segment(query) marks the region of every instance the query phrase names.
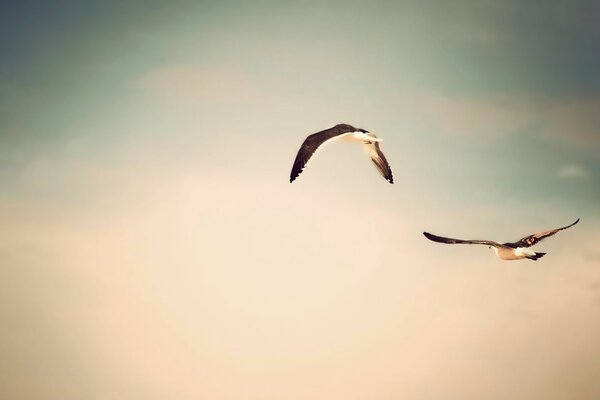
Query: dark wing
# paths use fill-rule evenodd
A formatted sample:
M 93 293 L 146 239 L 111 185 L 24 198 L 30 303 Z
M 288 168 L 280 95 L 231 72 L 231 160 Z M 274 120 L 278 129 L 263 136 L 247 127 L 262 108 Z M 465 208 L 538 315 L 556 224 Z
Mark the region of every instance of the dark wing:
M 372 142 L 365 144 L 368 153 L 371 159 L 384 178 L 391 184 L 393 184 L 393 178 L 392 171 L 387 160 L 381 150 L 378 142 Z
M 301 146 L 298 152 L 293 165 L 290 176 L 290 184 L 298 177 L 305 167 L 307 163 L 319 146 L 328 140 L 345 133 L 357 131 L 354 127 L 346 124 L 339 124 L 333 127 L 308 136 Z
M 511 247 L 530 247 L 536 244 L 542 240 L 570 227 L 578 223 L 580 219 L 578 218 L 576 221 L 569 225 L 559 228 L 545 231 L 533 234 L 525 237 L 516 242 L 507 244 Z
M 480 244 L 498 247 L 501 246 L 497 242 L 485 240 L 468 240 L 456 239 L 438 236 L 427 232 L 423 232 L 424 236 L 431 240 L 435 242 L 447 244 Z

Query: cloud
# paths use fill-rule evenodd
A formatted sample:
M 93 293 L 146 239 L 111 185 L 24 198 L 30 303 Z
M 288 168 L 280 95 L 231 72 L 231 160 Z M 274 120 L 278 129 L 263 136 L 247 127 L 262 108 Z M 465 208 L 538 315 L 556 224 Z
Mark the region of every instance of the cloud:
M 590 174 L 588 170 L 581 166 L 574 164 L 566 165 L 560 168 L 557 172 L 557 177 L 561 178 L 572 179 L 580 179 L 589 177 Z
M 600 97 L 572 97 L 555 100 L 547 100 L 544 102 L 546 106 L 546 110 L 539 110 L 539 114 L 543 117 L 542 126 L 543 131 L 550 134 L 562 137 L 570 141 L 574 141 L 580 143 L 600 143 L 600 108 Z
M 383 209 L 368 190 L 347 197 L 340 187 L 350 183 L 318 186 L 318 179 L 304 181 L 301 192 L 260 173 L 240 172 L 239 163 L 229 172 L 186 167 L 171 174 L 136 168 L 137 160 L 120 165 L 89 167 L 61 160 L 65 166 L 54 170 L 41 166 L 30 174 L 47 174 L 65 197 L 78 189 L 87 193 L 80 209 L 61 201 L 48 211 L 46 199 L 35 196 L 13 206 L 0 203 L 0 216 L 7 221 L 0 229 L 0 253 L 11 267 L 0 271 L 1 312 L 10 316 L 7 333 L 0 335 L 9 350 L 1 371 L 11 378 L 0 390 L 3 399 L 20 392 L 26 397 L 81 398 L 92 392 L 103 398 L 157 399 L 186 397 L 219 399 L 253 397 L 268 399 L 463 398 L 466 392 L 477 398 L 545 398 L 576 397 L 587 390 L 592 398 L 598 391 L 593 374 L 600 347 L 588 345 L 600 330 L 596 301 L 586 284 L 600 280 L 592 260 L 571 257 L 573 249 L 563 240 L 547 242 L 553 256 L 527 269 L 493 259 L 488 249 L 434 246 L 414 230 L 433 221 L 441 232 L 452 225 L 477 235 L 487 230 L 481 221 L 497 220 L 497 209 L 472 209 L 476 217 L 418 206 L 403 212 L 402 203 Z M 247 148 L 234 146 L 226 151 L 235 163 Z M 110 192 L 120 192 L 110 208 L 101 199 Z M 592 241 L 575 241 L 576 250 L 594 249 Z M 499 222 L 499 238 L 509 223 Z M 324 214 L 322 204 L 337 204 Z M 579 226 L 594 229 L 596 221 Z M 573 230 L 570 234 L 585 236 L 585 231 Z M 134 193 L 124 189 L 138 184 Z
M 543 134 L 558 137 L 575 144 L 600 144 L 600 97 L 588 96 L 566 96 L 555 98 L 526 93 L 498 94 L 485 96 L 453 95 L 432 91 L 403 95 L 405 106 L 432 128 L 439 132 L 454 136 L 505 135 L 515 134 L 525 129 L 535 129 Z
M 143 75 L 137 82 L 139 87 L 153 95 L 159 96 L 169 100 L 188 103 L 213 104 L 225 104 L 264 101 L 267 97 L 264 91 L 260 89 L 258 83 L 245 72 L 235 68 L 225 67 L 208 67 L 191 65 L 189 66 L 172 66 L 151 71 Z
M 489 135 L 502 135 L 514 132 L 526 126 L 532 120 L 532 108 L 529 99 L 522 98 L 516 99 L 509 96 L 497 96 L 493 98 L 480 99 L 466 96 L 452 96 L 437 92 L 426 92 L 415 96 L 408 106 L 412 108 L 435 130 L 454 136 Z

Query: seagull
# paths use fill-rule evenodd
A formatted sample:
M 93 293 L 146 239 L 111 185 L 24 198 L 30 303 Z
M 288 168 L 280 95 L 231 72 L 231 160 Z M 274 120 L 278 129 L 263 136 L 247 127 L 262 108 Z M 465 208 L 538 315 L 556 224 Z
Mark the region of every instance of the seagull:
M 437 236 L 427 232 L 422 233 L 429 239 L 436 242 L 448 244 L 482 244 L 494 249 L 497 257 L 503 260 L 519 260 L 525 258 L 536 261 L 547 253 L 531 251 L 529 248 L 542 240 L 570 227 L 578 223 L 580 219 L 578 219 L 570 225 L 555 229 L 532 234 L 521 239 L 515 242 L 509 242 L 501 244 L 490 240 L 463 240 Z
M 299 176 L 314 153 L 325 144 L 336 138 L 340 138 L 345 141 L 362 143 L 371 159 L 383 177 L 391 184 L 393 184 L 393 178 L 391 169 L 386 159 L 379 146 L 379 142 L 384 141 L 374 134 L 363 129 L 357 128 L 347 124 L 338 124 L 331 128 L 309 135 L 302 144 L 298 152 L 293 165 L 290 176 L 290 184 Z

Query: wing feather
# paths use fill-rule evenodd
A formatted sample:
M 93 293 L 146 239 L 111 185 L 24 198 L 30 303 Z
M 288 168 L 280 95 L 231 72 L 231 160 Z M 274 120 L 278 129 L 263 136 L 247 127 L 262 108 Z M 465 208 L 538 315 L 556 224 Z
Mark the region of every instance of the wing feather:
M 379 171 L 384 178 L 391 184 L 393 184 L 393 176 L 391 168 L 385 156 L 381 150 L 378 142 L 370 142 L 365 144 L 368 153 L 372 161 Z M 369 136 L 377 137 L 375 135 L 371 134 Z
M 424 236 L 431 240 L 435 242 L 447 244 L 479 244 L 492 246 L 499 247 L 500 244 L 496 242 L 487 240 L 469 240 L 457 239 L 439 236 L 427 232 L 423 232 Z
M 355 128 L 346 124 L 339 124 L 333 127 L 310 135 L 305 139 L 297 153 L 290 175 L 290 183 L 294 181 L 302 172 L 310 159 L 318 148 L 326 141 L 342 134 L 355 131 Z
M 580 219 L 578 218 L 577 220 L 569 225 L 562 227 L 554 229 L 536 233 L 522 238 L 516 242 L 506 244 L 512 247 L 530 247 L 536 244 L 542 240 L 548 237 L 552 236 L 560 231 L 567 229 L 578 223 Z

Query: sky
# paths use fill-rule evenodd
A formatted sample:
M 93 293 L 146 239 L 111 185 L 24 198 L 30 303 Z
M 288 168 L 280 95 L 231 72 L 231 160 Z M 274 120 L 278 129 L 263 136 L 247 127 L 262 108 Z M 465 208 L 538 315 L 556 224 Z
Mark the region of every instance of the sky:
M 0 18 L 0 397 L 15 399 L 442 399 L 597 399 L 600 394 L 600 168 L 600 28 L 597 22 L 600 6 L 594 1 L 395 1 L 231 1 L 7 1 Z M 292 185 L 288 180 L 295 153 L 307 135 L 342 122 L 377 133 L 396 180 L 389 186 L 356 146 L 335 144 L 320 152 Z M 582 222 L 535 247 L 549 254 L 539 261 L 503 262 L 484 246 L 444 246 L 425 240 L 423 230 L 453 237 L 514 241 L 530 233 L 569 224 L 578 217 Z

